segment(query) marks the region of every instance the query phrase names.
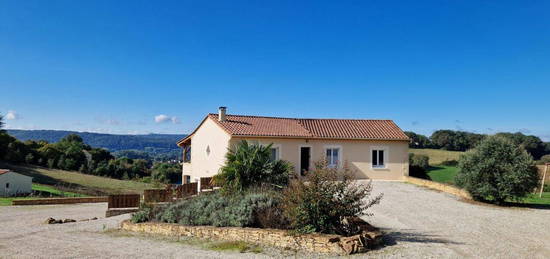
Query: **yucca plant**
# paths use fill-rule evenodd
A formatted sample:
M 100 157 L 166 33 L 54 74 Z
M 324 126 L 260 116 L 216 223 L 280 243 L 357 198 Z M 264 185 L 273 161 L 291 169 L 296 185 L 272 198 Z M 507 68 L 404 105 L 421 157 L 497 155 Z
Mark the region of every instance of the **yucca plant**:
M 260 145 L 252 145 L 244 140 L 237 145 L 235 149 L 229 149 L 226 155 L 226 164 L 221 168 L 219 173 L 215 175 L 213 180 L 216 185 L 221 186 L 223 191 L 227 193 L 236 192 L 241 192 L 252 187 L 256 187 L 264 185 L 279 186 L 287 185 L 289 176 L 293 169 L 289 162 L 281 160 L 271 160 L 271 145 L 264 146 Z

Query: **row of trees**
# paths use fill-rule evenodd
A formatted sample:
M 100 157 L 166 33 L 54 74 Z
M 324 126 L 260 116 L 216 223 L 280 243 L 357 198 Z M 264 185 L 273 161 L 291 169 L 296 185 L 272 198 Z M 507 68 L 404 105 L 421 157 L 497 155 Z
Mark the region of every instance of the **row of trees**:
M 483 140 L 487 137 L 487 135 L 461 131 L 445 130 L 437 130 L 429 137 L 412 132 L 405 132 L 411 139 L 410 148 L 426 148 L 443 149 L 453 151 L 465 151 L 474 148 Z M 510 140 L 515 144 L 522 147 L 537 160 L 543 156 L 550 153 L 550 143 L 543 142 L 539 137 L 524 134 L 517 132 L 519 133 L 497 133 L 496 136 L 503 137 Z
M 124 157 L 115 158 L 108 150 L 100 148 L 94 148 L 86 144 L 81 137 L 75 134 L 71 134 L 66 136 L 56 143 L 49 143 L 46 141 L 34 141 L 30 140 L 23 142 L 9 135 L 6 131 L 2 130 L 3 122 L 0 115 L 0 160 L 10 163 L 19 164 L 29 164 L 64 170 L 77 171 L 83 173 L 119 179 L 138 179 L 150 176 L 152 180 L 167 183 L 173 183 L 178 182 L 181 175 L 178 164 L 156 163 L 153 165 L 148 161 L 144 159 L 135 159 Z

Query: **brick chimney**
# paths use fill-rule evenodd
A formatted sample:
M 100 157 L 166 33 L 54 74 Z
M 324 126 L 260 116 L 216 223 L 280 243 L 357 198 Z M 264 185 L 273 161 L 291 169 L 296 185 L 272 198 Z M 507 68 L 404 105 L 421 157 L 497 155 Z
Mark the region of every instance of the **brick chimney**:
M 226 119 L 226 111 L 227 107 L 222 106 L 220 107 L 219 108 L 218 120 L 221 122 L 225 121 Z

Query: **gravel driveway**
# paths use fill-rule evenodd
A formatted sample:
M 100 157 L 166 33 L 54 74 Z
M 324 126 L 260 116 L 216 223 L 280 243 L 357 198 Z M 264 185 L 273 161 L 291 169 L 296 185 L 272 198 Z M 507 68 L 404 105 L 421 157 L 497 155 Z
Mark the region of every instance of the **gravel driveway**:
M 382 258 L 462 258 L 466 257 L 483 258 L 550 258 L 550 210 L 502 208 L 463 202 L 450 195 L 399 182 L 374 182 L 374 191 L 385 193 L 381 204 L 371 209 L 375 216 L 366 218 L 374 225 L 380 227 L 389 234 L 387 238 L 389 245 L 375 251 L 353 257 Z M 264 254 L 225 252 L 221 253 L 185 244 L 135 236 L 120 236 L 104 233 L 107 229 L 117 228 L 120 222 L 129 217 L 125 215 L 109 218 L 102 218 L 106 209 L 106 203 L 94 204 L 26 206 L 0 207 L 0 258 L 209 258 L 263 258 L 268 256 Z M 42 222 L 49 217 L 60 219 L 70 218 L 77 220 L 98 217 L 98 220 L 56 225 L 47 225 Z M 271 256 L 283 256 L 271 252 Z
M 438 258 L 550 258 L 550 210 L 521 208 L 502 208 L 494 206 L 474 204 L 461 201 L 451 195 L 427 189 L 410 184 L 397 182 L 373 182 L 374 192 L 385 193 L 381 203 L 372 209 L 374 217 L 364 217 L 374 225 L 380 227 L 389 234 L 389 246 L 370 253 L 368 257 Z

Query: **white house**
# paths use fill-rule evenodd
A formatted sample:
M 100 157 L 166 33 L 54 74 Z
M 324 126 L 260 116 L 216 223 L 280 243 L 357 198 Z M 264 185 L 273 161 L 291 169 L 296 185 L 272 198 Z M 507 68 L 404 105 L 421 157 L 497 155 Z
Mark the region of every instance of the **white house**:
M 216 174 L 225 162 L 225 156 L 229 148 L 234 148 L 240 141 L 245 140 L 251 143 L 265 145 L 272 144 L 272 159 L 280 159 L 288 161 L 294 165 L 295 173 L 300 174 L 311 169 L 316 161 L 324 159 L 330 166 L 341 167 L 346 162 L 348 167 L 356 172 L 357 179 L 365 179 L 402 180 L 404 176 L 408 176 L 408 147 L 410 139 L 392 120 L 350 119 L 312 119 L 272 117 L 226 114 L 226 107 L 220 107 L 217 114 L 208 114 L 192 133 L 177 143 L 183 150 L 183 160 L 182 167 L 183 183 L 196 182 L 202 177 L 210 177 Z
M 5 197 L 10 196 L 14 196 L 23 194 L 27 194 L 32 192 L 32 177 L 24 175 L 5 169 L 0 169 L 0 196 Z

